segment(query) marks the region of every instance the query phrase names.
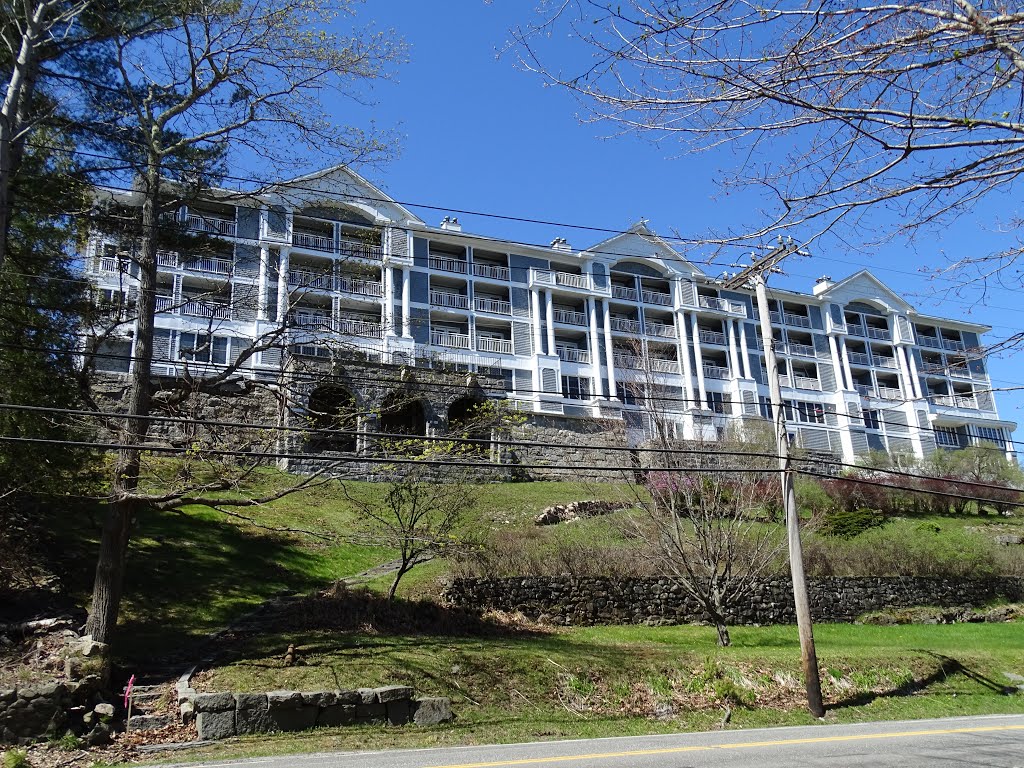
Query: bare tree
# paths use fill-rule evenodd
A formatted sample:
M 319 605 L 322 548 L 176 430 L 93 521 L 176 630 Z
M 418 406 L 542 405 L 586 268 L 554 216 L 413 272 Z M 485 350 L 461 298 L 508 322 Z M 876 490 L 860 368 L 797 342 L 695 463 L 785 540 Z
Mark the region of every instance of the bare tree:
M 119 82 L 99 84 L 92 94 L 101 133 L 121 149 L 138 187 L 140 218 L 135 255 L 139 272 L 134 352 L 124 425 L 112 481 L 109 511 L 103 530 L 87 629 L 98 642 L 109 642 L 119 613 L 125 551 L 139 504 L 172 505 L 175 499 L 204 498 L 208 486 L 174 489 L 173 499 L 139 491 L 142 460 L 153 404 L 152 367 L 157 288 L 157 252 L 162 235 L 161 214 L 166 213 L 168 180 L 201 188 L 222 174 L 227 163 L 243 154 L 265 158 L 278 169 L 294 160 L 299 146 L 354 162 L 387 154 L 388 145 L 355 129 L 335 127 L 321 105 L 322 90 L 332 88 L 357 99 L 368 82 L 386 75 L 388 66 L 403 57 L 403 47 L 388 34 L 360 30 L 342 38 L 326 30 L 337 14 L 350 15 L 354 1 L 312 3 L 301 0 L 198 0 L 183 5 L 178 16 L 166 20 L 162 34 L 144 41 L 115 33 L 109 38 Z M 190 389 L 207 390 L 236 372 L 236 364 L 188 385 Z M 255 341 L 244 359 L 280 340 Z
M 514 47 L 523 65 L 576 95 L 595 118 L 607 119 L 626 130 L 680 141 L 698 152 L 730 144 L 741 163 L 728 172 L 727 185 L 759 188 L 770 202 L 760 221 L 739 221 L 734 230 L 695 235 L 694 242 L 759 247 L 774 234 L 783 232 L 806 244 L 830 231 L 871 244 L 894 234 L 913 235 L 920 227 L 947 222 L 1013 189 L 1024 165 L 1024 12 L 1004 4 L 975 4 L 967 0 L 888 3 L 833 3 L 816 0 L 673 2 L 666 0 L 551 0 L 541 3 L 539 20 L 514 31 Z M 952 265 L 983 281 L 1020 285 L 1014 265 L 1024 252 L 1018 240 L 996 254 L 966 256 Z M 896 214 L 889 219 L 870 215 L 881 207 Z M 1015 222 L 1002 222 L 1012 233 Z

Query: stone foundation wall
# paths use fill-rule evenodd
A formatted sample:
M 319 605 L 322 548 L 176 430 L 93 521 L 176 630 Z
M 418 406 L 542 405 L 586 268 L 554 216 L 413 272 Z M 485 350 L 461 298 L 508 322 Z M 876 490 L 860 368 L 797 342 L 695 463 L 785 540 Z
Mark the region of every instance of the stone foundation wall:
M 446 590 L 443 597 L 451 604 L 464 608 L 518 611 L 534 620 L 559 625 L 642 624 L 678 624 L 702 622 L 706 618 L 678 582 L 670 577 L 631 579 L 552 577 L 524 577 L 497 579 L 456 579 Z M 850 622 L 866 612 L 919 606 L 976 607 L 997 599 L 1024 600 L 1024 578 L 952 579 L 897 577 L 811 578 L 808 588 L 812 617 L 818 622 Z M 790 581 L 782 577 L 756 581 L 747 600 L 729 613 L 731 625 L 782 624 L 796 623 Z
M 300 731 L 314 728 L 373 723 L 395 725 L 409 724 L 432 725 L 453 719 L 449 700 L 445 698 L 430 698 L 416 699 L 412 688 L 405 686 L 388 686 L 379 688 L 350 691 L 322 691 L 314 692 L 274 691 L 266 693 L 208 693 L 195 695 L 192 701 L 199 740 L 217 740 L 237 736 L 282 731 Z
M 92 720 L 102 717 L 109 721 L 115 711 L 111 704 L 98 704 L 99 682 L 97 678 L 89 678 L 81 682 L 59 682 L 0 690 L 0 743 L 26 744 L 50 738 L 59 738 L 69 730 L 86 736 L 86 742 L 90 743 L 89 732 L 93 725 Z

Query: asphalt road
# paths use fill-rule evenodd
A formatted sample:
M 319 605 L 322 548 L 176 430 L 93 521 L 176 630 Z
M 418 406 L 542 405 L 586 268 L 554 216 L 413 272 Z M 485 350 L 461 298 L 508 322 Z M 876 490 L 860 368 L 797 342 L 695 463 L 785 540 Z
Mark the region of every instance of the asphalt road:
M 862 766 L 889 768 L 956 768 L 964 765 L 991 768 L 1024 768 L 1024 716 L 1012 715 L 840 725 L 833 725 L 535 743 L 377 752 L 330 753 L 203 763 L 221 768 L 499 768 L 506 766 L 564 768 L 749 768 L 844 768 Z

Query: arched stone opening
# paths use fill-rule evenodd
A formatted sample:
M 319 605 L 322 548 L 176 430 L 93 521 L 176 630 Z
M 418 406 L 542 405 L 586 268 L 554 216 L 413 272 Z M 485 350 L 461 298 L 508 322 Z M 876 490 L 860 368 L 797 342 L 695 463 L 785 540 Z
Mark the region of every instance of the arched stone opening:
M 342 434 L 332 434 L 328 432 L 316 432 L 311 435 L 309 445 L 314 450 L 355 451 L 357 447 L 357 438 L 355 434 L 358 423 L 358 412 L 355 396 L 345 388 L 333 384 L 316 388 L 310 394 L 307 407 L 307 418 L 312 429 L 319 430 L 338 430 Z
M 412 436 L 425 436 L 427 419 L 425 405 L 422 400 L 406 393 L 391 393 L 384 401 L 381 408 L 380 421 L 380 432 L 387 434 L 396 434 Z
M 491 431 L 491 425 L 488 421 L 485 411 L 485 402 L 481 397 L 465 396 L 454 401 L 448 408 L 447 412 L 448 436 L 458 438 L 490 441 Z M 489 451 L 489 445 L 484 443 L 467 443 L 459 445 L 460 449 L 481 452 Z

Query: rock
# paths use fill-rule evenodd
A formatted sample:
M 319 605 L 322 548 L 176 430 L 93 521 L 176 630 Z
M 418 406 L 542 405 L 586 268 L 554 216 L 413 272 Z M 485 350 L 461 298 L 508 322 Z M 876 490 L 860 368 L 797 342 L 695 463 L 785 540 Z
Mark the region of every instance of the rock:
M 236 718 L 236 730 L 238 735 L 265 733 L 272 729 L 272 721 L 269 714 L 269 701 L 267 695 L 256 693 L 240 693 L 235 696 L 237 701 Z
M 391 700 L 386 705 L 386 716 L 389 724 L 395 726 L 404 725 L 410 722 L 412 713 L 412 703 L 409 699 Z
M 0 702 L 11 702 L 15 700 L 17 696 L 17 690 L 12 688 L 10 689 L 0 689 Z
M 1005 546 L 1015 546 L 1024 544 L 1024 536 L 1013 534 L 1003 534 L 995 536 L 995 543 Z
M 377 689 L 363 688 L 356 690 L 360 697 L 360 701 L 357 703 L 368 704 L 377 703 Z
M 361 703 L 361 696 L 359 692 L 356 691 L 340 690 L 335 692 L 336 702 L 340 704 L 354 704 Z
M 320 712 L 316 724 L 320 727 L 333 727 L 351 724 L 356 720 L 356 706 L 353 704 L 336 704 L 324 708 Z
M 202 740 L 218 740 L 232 737 L 236 735 L 235 716 L 235 710 L 228 711 L 213 711 L 199 712 L 196 719 L 198 738 Z
M 193 702 L 189 700 L 184 700 L 179 705 L 179 712 L 180 722 L 185 725 L 190 724 L 194 719 L 195 715 Z
M 95 705 L 93 709 L 93 712 L 102 719 L 108 719 L 113 717 L 115 712 L 115 708 L 113 704 L 102 702 Z
M 147 715 L 134 715 L 128 720 L 127 727 L 127 731 L 154 730 L 165 727 L 171 724 L 170 718 L 164 715 Z
M 234 693 L 228 692 L 221 692 L 219 693 L 209 693 L 197 695 L 194 700 L 194 708 L 197 713 L 208 712 L 222 712 L 236 709 Z
M 84 743 L 88 746 L 100 746 L 108 744 L 111 742 L 112 729 L 110 725 L 105 723 L 97 723 L 93 728 L 83 739 Z
M 88 657 L 99 655 L 106 655 L 109 645 L 94 641 L 91 635 L 84 635 L 74 647 L 77 652 L 83 656 Z
M 381 703 L 385 703 L 402 699 L 411 699 L 414 694 L 413 688 L 407 686 L 386 686 L 375 689 L 376 696 L 375 700 Z
M 274 729 L 282 731 L 298 731 L 307 730 L 315 727 L 320 711 L 319 707 L 307 706 L 300 706 L 296 708 L 284 708 L 271 706 L 269 710 L 269 717 Z
M 356 705 L 356 720 L 362 722 L 383 722 L 386 716 L 386 705 L 381 703 L 372 703 L 370 704 L 362 704 Z
M 454 715 L 451 709 L 451 699 L 440 697 L 434 698 L 424 698 L 415 702 L 415 710 L 413 718 L 415 724 L 423 726 L 434 725 L 454 720 Z
M 323 707 L 329 706 L 335 704 L 337 700 L 337 694 L 333 691 L 321 691 L 317 692 L 304 692 L 300 694 L 304 705 Z

